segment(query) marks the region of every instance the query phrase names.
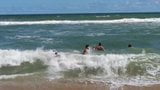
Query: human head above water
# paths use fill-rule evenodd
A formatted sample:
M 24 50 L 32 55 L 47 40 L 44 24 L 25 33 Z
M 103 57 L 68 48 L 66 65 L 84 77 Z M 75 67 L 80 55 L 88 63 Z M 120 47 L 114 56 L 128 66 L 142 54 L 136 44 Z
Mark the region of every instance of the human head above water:
M 128 47 L 132 47 L 132 45 L 130 44 L 128 44 Z
M 59 53 L 55 52 L 55 56 L 56 55 Z
M 101 46 L 102 44 L 101 45 L 100 41 L 98 45 Z
M 88 43 L 85 47 L 86 48 L 90 47 L 89 46 Z

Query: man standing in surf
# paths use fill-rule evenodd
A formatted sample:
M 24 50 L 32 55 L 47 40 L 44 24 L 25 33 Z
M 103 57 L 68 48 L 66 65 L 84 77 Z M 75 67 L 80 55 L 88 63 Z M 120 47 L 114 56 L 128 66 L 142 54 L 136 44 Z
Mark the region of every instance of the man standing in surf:
M 98 51 L 105 51 L 105 50 L 101 43 L 99 43 L 94 49 Z

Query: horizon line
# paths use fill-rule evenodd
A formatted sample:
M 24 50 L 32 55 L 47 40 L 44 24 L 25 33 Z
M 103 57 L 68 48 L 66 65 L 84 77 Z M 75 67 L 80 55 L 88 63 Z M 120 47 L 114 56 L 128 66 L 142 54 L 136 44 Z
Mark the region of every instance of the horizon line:
M 1 16 L 6 15 L 6 16 L 9 15 L 7 16 L 14 15 L 82 15 L 86 14 L 84 15 L 97 14 L 151 14 L 155 13 L 156 14 L 160 14 L 160 12 L 112 12 L 106 13 L 108 12 L 104 13 L 106 12 L 102 13 L 91 12 L 87 13 L 84 12 L 80 13 L 22 13 L 24 14 L 20 13 L 15 14 L 17 13 L 13 14 L 9 13 L 11 14 L 0 14 Z

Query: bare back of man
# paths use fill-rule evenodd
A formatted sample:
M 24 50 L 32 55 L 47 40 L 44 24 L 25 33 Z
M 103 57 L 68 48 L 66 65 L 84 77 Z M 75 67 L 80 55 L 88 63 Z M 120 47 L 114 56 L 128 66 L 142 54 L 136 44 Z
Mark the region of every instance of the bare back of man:
M 99 43 L 95 48 L 95 50 L 100 51 L 105 51 L 105 50 L 101 43 Z

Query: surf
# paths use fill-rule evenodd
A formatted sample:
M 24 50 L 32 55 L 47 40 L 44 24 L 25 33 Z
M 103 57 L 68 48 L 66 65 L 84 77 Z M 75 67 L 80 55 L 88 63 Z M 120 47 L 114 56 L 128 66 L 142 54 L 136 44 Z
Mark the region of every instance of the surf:
M 107 24 L 122 23 L 158 23 L 160 22 L 160 18 L 124 18 L 122 19 L 105 20 L 49 20 L 33 21 L 0 21 L 0 26 L 5 26 L 20 25 L 47 25 L 62 24 Z
M 0 69 L 1 73 L 0 74 L 0 78 L 7 78 L 11 75 L 17 75 L 15 76 L 39 72 L 43 72 L 47 73 L 47 77 L 50 78 L 88 78 L 96 80 L 113 81 L 117 78 L 123 78 L 125 79 L 121 81 L 133 80 L 132 79 L 136 81 L 137 80 L 148 81 L 148 80 L 152 81 L 159 80 L 160 62 L 160 55 L 155 53 L 149 53 L 129 54 L 116 54 L 112 53 L 108 54 L 96 54 L 82 55 L 78 53 L 68 52 L 59 52 L 60 56 L 61 57 L 55 57 L 54 52 L 56 51 L 50 50 L 37 49 L 35 50 L 16 50 L 12 49 L 8 50 L 2 50 L 1 48 L 0 53 Z

